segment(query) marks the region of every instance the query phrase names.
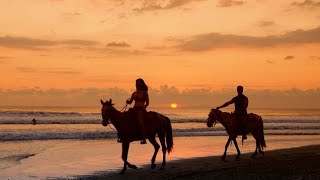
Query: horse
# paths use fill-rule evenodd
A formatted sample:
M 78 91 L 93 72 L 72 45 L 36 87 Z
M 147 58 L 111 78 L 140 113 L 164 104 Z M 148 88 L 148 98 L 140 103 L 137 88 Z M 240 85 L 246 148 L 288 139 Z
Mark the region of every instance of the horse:
M 213 127 L 218 121 L 225 127 L 226 131 L 229 136 L 227 142 L 225 146 L 225 150 L 223 155 L 220 160 L 225 160 L 227 152 L 228 147 L 232 139 L 232 141 L 233 141 L 237 151 L 237 155 L 236 157 L 237 161 L 240 157 L 240 153 L 241 155 L 236 139 L 238 134 L 239 135 L 251 133 L 255 139 L 256 141 L 256 146 L 254 154 L 250 157 L 254 158 L 257 155 L 258 151 L 263 155 L 265 154 L 262 150 L 266 145 L 264 137 L 263 122 L 261 116 L 252 113 L 248 114 L 244 132 L 239 132 L 238 128 L 234 126 L 236 125 L 235 120 L 236 120 L 233 114 L 232 114 L 215 109 L 212 109 L 208 115 L 207 124 L 208 127 Z
M 120 174 L 124 174 L 128 167 L 133 169 L 137 169 L 137 167 L 127 161 L 129 147 L 131 142 L 141 140 L 141 131 L 139 127 L 139 123 L 127 112 L 121 112 L 115 109 L 112 103 L 112 98 L 108 101 L 104 102 L 101 100 L 102 107 L 101 111 L 103 120 L 101 125 L 106 126 L 109 124 L 109 119 L 116 129 L 118 133 L 121 138 L 122 148 L 122 159 L 124 163 L 123 169 L 121 170 Z M 153 170 L 156 166 L 155 162 L 158 151 L 160 147 L 156 140 L 155 135 L 157 134 L 159 138 L 161 144 L 163 156 L 163 160 L 161 169 L 164 169 L 166 162 L 166 150 L 170 154 L 173 148 L 173 143 L 172 128 L 171 123 L 169 118 L 156 112 L 148 111 L 144 122 L 145 132 L 147 138 L 154 148 L 154 153 L 151 160 L 151 167 Z

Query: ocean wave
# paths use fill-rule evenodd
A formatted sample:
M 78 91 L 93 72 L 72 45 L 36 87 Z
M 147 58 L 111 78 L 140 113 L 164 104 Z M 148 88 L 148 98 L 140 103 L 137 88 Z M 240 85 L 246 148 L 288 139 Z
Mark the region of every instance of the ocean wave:
M 117 135 L 116 131 L 104 128 L 94 131 L 76 130 L 72 130 L 71 132 L 67 131 L 62 131 L 48 132 L 44 129 L 45 130 L 31 131 L 25 131 L 18 133 L 10 131 L 8 132 L 0 132 L 0 141 L 7 141 L 30 140 L 43 140 L 74 139 L 78 140 L 97 139 L 116 139 Z M 199 128 L 177 129 L 173 129 L 173 136 L 176 137 L 203 136 L 219 136 L 228 135 L 223 127 L 215 127 L 213 128 Z M 319 127 L 314 128 L 296 129 L 295 128 L 285 129 L 281 128 L 277 129 L 267 128 L 264 129 L 265 135 L 320 135 L 320 131 Z
M 0 111 L 0 124 L 30 124 L 32 119 L 34 118 L 37 120 L 37 124 L 100 124 L 102 120 L 100 112 L 57 112 L 35 111 Z M 265 124 L 270 123 L 320 123 L 320 116 L 293 116 L 270 116 L 262 117 Z M 206 116 L 200 116 L 199 114 L 193 115 L 195 114 L 174 114 L 163 114 L 170 118 L 172 123 L 204 123 L 208 120 Z
M 37 120 L 37 124 L 101 124 L 102 120 L 102 118 L 101 117 L 81 116 L 75 117 L 74 115 L 73 117 L 69 116 L 70 117 L 63 116 L 59 117 L 55 116 L 54 117 L 50 116 L 51 117 L 36 117 L 35 119 Z M 280 119 L 282 120 L 276 119 L 265 119 L 263 120 L 264 124 L 291 123 L 298 123 L 302 124 L 309 123 L 320 123 L 320 119 Z M 33 118 L 29 117 L 22 117 L 24 116 L 17 117 L 11 116 L 13 117 L 1 117 L 0 115 L 0 124 L 30 124 Z M 193 118 L 195 119 L 180 118 L 182 119 L 171 119 L 172 124 L 173 123 L 206 123 L 207 119 Z

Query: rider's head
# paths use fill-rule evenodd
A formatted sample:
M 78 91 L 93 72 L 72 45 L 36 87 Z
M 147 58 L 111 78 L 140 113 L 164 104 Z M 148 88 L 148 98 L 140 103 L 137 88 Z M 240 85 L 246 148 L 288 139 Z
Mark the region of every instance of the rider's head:
M 242 94 L 243 92 L 243 88 L 240 84 L 237 88 L 237 90 L 238 94 Z
M 136 89 L 139 90 L 148 91 L 148 86 L 147 86 L 142 78 L 140 78 L 136 80 Z

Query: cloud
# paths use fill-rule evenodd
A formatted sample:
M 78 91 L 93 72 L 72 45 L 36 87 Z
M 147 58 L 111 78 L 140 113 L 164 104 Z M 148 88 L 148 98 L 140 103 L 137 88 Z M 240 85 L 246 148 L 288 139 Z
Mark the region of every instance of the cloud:
M 55 74 L 70 75 L 83 74 L 82 72 L 73 70 L 72 68 L 41 68 L 25 67 L 16 67 L 16 70 L 23 73 L 42 73 Z
M 45 105 L 61 106 L 68 105 L 72 106 L 77 105 L 95 106 L 100 107 L 100 99 L 107 100 L 112 99 L 118 109 L 123 107 L 127 98 L 130 97 L 131 92 L 123 89 L 114 87 L 104 89 L 94 88 L 60 89 L 51 89 L 29 88 L 17 89 L 13 90 L 7 89 L 0 89 L 0 105 L 21 105 L 20 102 L 23 102 L 28 105 L 34 105 L 38 106 Z M 153 107 L 162 106 L 168 107 L 170 103 L 175 102 L 184 107 L 203 107 L 209 110 L 222 104 L 234 97 L 236 93 L 234 89 L 215 90 L 207 89 L 191 89 L 179 90 L 173 86 L 163 85 L 162 87 L 149 90 L 149 96 L 151 101 L 150 108 L 151 111 Z M 315 89 L 301 90 L 300 89 L 274 90 L 267 89 L 255 90 L 245 89 L 245 94 L 249 99 L 250 103 L 249 108 L 301 108 L 308 109 L 320 107 L 320 88 Z
M 0 59 L 13 59 L 13 57 L 9 56 L 0 56 Z
M 88 46 L 92 46 L 100 44 L 96 41 L 86 40 L 73 39 L 69 39 L 71 40 L 66 40 L 59 42 L 62 44 L 69 45 L 73 45 Z
M 212 49 L 220 48 L 237 47 L 252 47 L 257 48 L 266 47 L 270 47 L 282 45 L 293 45 L 311 43 L 320 43 L 320 27 L 308 30 L 298 30 L 279 35 L 263 36 L 245 36 L 229 34 L 212 33 L 196 35 L 187 40 L 184 41 L 178 45 L 178 49 L 185 51 L 204 51 Z
M 107 47 L 130 47 L 130 44 L 129 44 L 125 42 L 111 42 L 107 44 Z
M 14 57 L 8 56 L 0 56 L 0 64 L 6 64 L 10 61 L 7 60 L 14 59 Z
M 166 10 L 176 8 L 183 6 L 192 2 L 205 1 L 203 0 L 170 0 L 165 3 L 162 2 L 164 1 L 156 0 L 145 0 L 142 5 L 142 7 L 137 8 L 133 9 L 134 11 L 141 12 L 147 11 L 162 10 Z
M 260 21 L 259 23 L 258 21 L 258 26 L 263 27 L 268 27 L 276 25 L 275 24 L 275 22 L 273 21 Z
M 48 40 L 37 39 L 21 37 L 3 36 L 4 37 L 0 37 L 0 46 L 12 48 L 30 48 L 45 47 L 52 46 L 57 44 L 57 42 Z
M 284 60 L 293 60 L 295 57 L 291 55 L 289 55 L 285 57 Z
M 69 16 L 78 16 L 82 14 L 78 12 L 67 12 L 62 15 Z
M 269 60 L 266 60 L 266 63 L 271 64 L 273 64 L 273 61 Z
M 245 2 L 240 0 L 219 0 L 217 6 L 220 7 L 229 7 L 236 6 L 240 6 L 245 4 Z
M 72 68 L 51 68 L 44 70 L 44 72 L 52 74 L 60 74 L 67 75 L 71 74 L 69 75 L 83 74 L 82 72 L 73 70 Z
M 320 1 L 306 0 L 302 2 L 294 2 L 290 4 L 293 6 L 303 8 L 316 8 L 320 7 Z
M 99 42 L 87 40 L 75 39 L 70 39 L 59 41 L 47 40 L 43 39 L 39 39 L 23 37 L 1 36 L 3 37 L 0 37 L 0 46 L 10 48 L 18 48 L 36 50 L 40 50 L 45 48 L 52 47 L 58 45 L 73 45 L 86 46 L 90 46 L 99 44 Z
M 320 61 L 320 57 L 318 56 L 310 56 L 310 58 L 311 60 Z
M 32 73 L 37 72 L 37 70 L 33 68 L 29 67 L 16 67 L 16 70 L 20 72 L 27 73 Z

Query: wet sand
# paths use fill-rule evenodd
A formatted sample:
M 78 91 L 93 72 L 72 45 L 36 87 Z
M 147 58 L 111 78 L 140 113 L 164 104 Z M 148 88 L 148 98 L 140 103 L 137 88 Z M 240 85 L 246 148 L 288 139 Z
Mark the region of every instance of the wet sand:
M 214 156 L 194 158 L 181 160 L 170 161 L 163 170 L 158 167 L 152 171 L 149 167 L 145 167 L 135 170 L 130 168 L 123 176 L 118 173 L 99 174 L 79 177 L 78 179 L 93 179 L 97 180 L 112 179 L 181 179 L 250 179 L 271 179 L 296 179 L 294 180 L 303 179 L 320 179 L 320 145 L 312 145 L 310 146 L 298 147 L 287 149 L 274 150 L 270 151 L 266 151 L 264 156 L 259 155 L 255 158 L 251 158 L 251 153 L 243 154 L 240 160 L 235 160 L 235 155 L 234 154 L 227 156 L 226 161 L 221 161 L 219 156 Z
M 316 135 L 295 135 L 293 136 L 266 136 L 267 146 L 264 157 L 259 156 L 255 159 L 251 159 L 250 156 L 253 152 L 255 144 L 254 139 L 250 135 L 244 145 L 239 145 L 242 155 L 240 161 L 234 160 L 236 151 L 233 144 L 229 147 L 226 162 L 220 160 L 228 136 L 174 137 L 174 151 L 167 158 L 167 165 L 165 170 L 160 170 L 162 159 L 162 153 L 159 151 L 156 162 L 158 166 L 155 170 L 151 170 L 150 165 L 150 160 L 154 150 L 151 144 L 141 145 L 137 142 L 132 143 L 130 147 L 128 161 L 138 166 L 139 170 L 128 169 L 127 174 L 120 176 L 119 173 L 123 165 L 121 158 L 121 144 L 117 143 L 115 139 L 91 140 L 66 140 L 22 141 L 2 142 L 0 148 L 0 179 L 29 179 L 33 180 L 44 179 L 182 179 L 256 179 L 285 179 L 286 175 L 290 179 L 320 179 L 320 173 L 319 169 L 320 159 L 320 136 Z

